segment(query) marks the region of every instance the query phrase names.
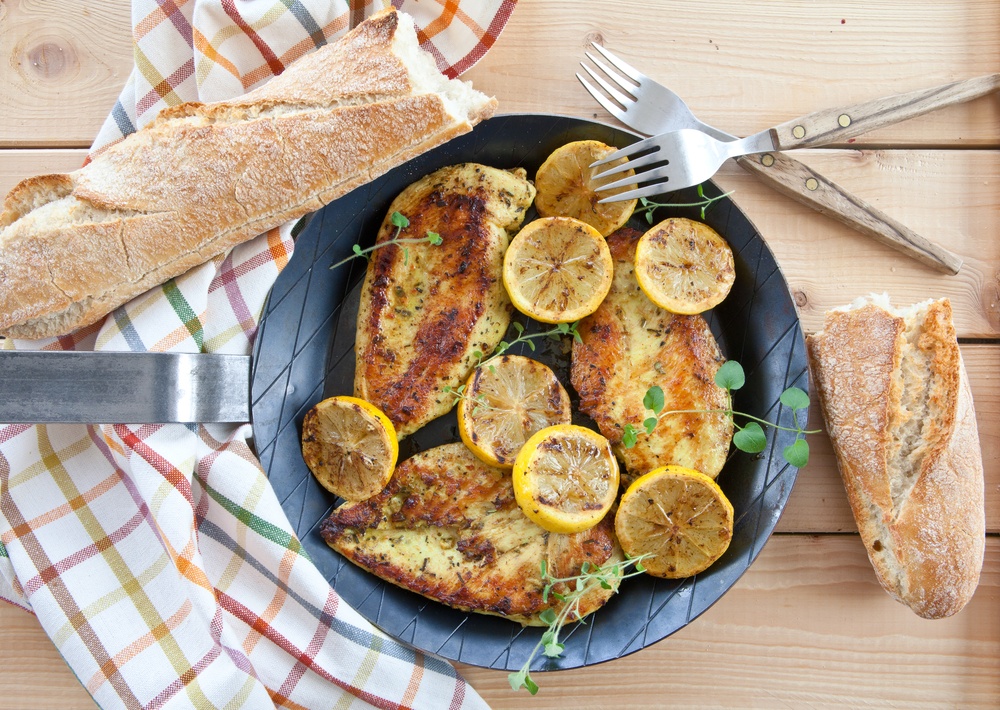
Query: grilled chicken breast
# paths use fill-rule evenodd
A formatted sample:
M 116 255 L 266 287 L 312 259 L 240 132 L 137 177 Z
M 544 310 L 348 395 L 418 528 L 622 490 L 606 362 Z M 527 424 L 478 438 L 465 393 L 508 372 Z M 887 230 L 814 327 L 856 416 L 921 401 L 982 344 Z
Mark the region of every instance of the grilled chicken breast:
M 580 410 L 594 419 L 603 435 L 609 439 L 630 475 L 623 477 L 629 481 L 659 466 L 674 464 L 690 467 L 714 478 L 725 464 L 733 431 L 730 419 L 722 414 L 673 414 L 662 417 L 651 435 L 641 426 L 647 414 L 642 400 L 650 387 L 657 384 L 664 392 L 664 410 L 721 409 L 728 405 L 726 391 L 715 384 L 714 377 L 724 359 L 704 317 L 675 315 L 652 303 L 638 286 L 633 267 L 636 244 L 643 233 L 627 227 L 607 237 L 614 261 L 614 280 L 609 295 L 595 313 L 583 320 L 578 327 L 582 341 L 573 344 L 571 381 L 580 397 Z M 639 431 L 638 442 L 629 450 L 621 445 L 624 426 L 629 423 Z
M 545 559 L 551 575 L 561 577 L 577 575 L 584 561 L 597 565 L 623 557 L 615 539 L 611 515 L 591 530 L 571 535 L 548 533 L 525 517 L 516 503 L 509 473 L 482 463 L 461 443 L 451 443 L 417 454 L 400 464 L 385 491 L 363 502 L 341 504 L 321 526 L 321 533 L 329 545 L 357 565 L 390 582 L 458 609 L 502 616 L 526 625 L 546 625 L 538 617 L 547 608 L 560 604 L 552 597 L 543 601 L 540 564 Z M 612 592 L 598 587 L 581 600 L 581 616 L 602 607 Z M 560 585 L 554 591 L 568 592 Z
M 486 355 L 494 349 L 509 326 L 512 307 L 501 280 L 502 260 L 512 231 L 518 229 L 536 193 L 523 170 L 507 171 L 476 164 L 461 164 L 440 169 L 410 185 L 393 202 L 377 238 L 377 243 L 389 242 L 397 233 L 390 216 L 396 211 L 408 218 L 410 224 L 399 232 L 399 239 L 419 239 L 431 232 L 441 235 L 441 244 L 395 244 L 374 250 L 362 289 L 355 348 L 356 362 L 354 394 L 377 405 L 392 421 L 401 439 L 450 409 L 456 400 L 442 388 L 459 386 L 473 370 L 476 350 Z

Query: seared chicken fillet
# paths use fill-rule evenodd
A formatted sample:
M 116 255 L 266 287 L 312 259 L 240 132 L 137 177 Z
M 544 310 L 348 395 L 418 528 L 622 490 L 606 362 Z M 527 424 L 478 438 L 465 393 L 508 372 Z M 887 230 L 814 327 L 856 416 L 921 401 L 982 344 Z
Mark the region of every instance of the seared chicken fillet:
M 445 167 L 408 186 L 394 201 L 377 237 L 377 243 L 389 242 L 397 233 L 390 216 L 397 211 L 408 219 L 410 224 L 399 232 L 399 239 L 421 239 L 431 231 L 440 235 L 442 243 L 394 244 L 373 251 L 362 290 L 355 347 L 356 363 L 354 394 L 374 404 L 388 415 L 401 439 L 452 408 L 456 397 L 443 391 L 445 386 L 457 387 L 467 378 L 476 362 L 475 351 L 488 354 L 497 346 L 510 323 L 512 307 L 500 277 L 503 258 L 512 231 L 519 227 L 536 192 L 522 170 L 506 171 L 472 163 Z
M 509 473 L 481 462 L 461 443 L 452 443 L 419 453 L 400 464 L 385 491 L 365 501 L 340 505 L 321 526 L 321 534 L 331 547 L 358 565 L 385 580 L 458 609 L 502 616 L 526 625 L 547 625 L 538 618 L 544 610 L 560 603 L 552 596 L 543 601 L 540 564 L 545 559 L 551 576 L 562 577 L 578 575 L 584 562 L 600 565 L 623 557 L 614 537 L 612 515 L 586 532 L 565 535 L 547 532 L 524 516 L 516 502 Z M 581 600 L 580 615 L 588 614 L 603 606 L 613 592 L 598 587 Z M 560 583 L 554 590 L 561 593 L 569 591 Z
M 573 343 L 571 381 L 580 397 L 580 410 L 594 419 L 603 435 L 609 439 L 630 475 L 622 478 L 630 480 L 662 465 L 675 464 L 692 468 L 714 478 L 725 464 L 733 432 L 732 421 L 723 414 L 672 414 L 662 417 L 651 435 L 642 426 L 648 414 L 642 401 L 649 387 L 657 384 L 664 392 L 664 410 L 710 410 L 728 407 L 726 391 L 715 384 L 714 377 L 724 358 L 705 320 L 700 316 L 675 315 L 655 305 L 641 290 L 634 274 L 635 247 L 642 233 L 627 227 L 607 237 L 614 261 L 614 278 L 611 291 L 597 311 L 583 320 L 578 327 L 582 342 Z M 629 450 L 621 444 L 625 425 L 630 424 L 639 431 L 637 444 Z

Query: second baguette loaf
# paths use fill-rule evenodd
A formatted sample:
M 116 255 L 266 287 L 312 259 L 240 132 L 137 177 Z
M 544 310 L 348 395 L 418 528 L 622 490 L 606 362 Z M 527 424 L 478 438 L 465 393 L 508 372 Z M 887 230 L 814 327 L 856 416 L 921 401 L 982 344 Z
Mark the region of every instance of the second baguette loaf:
M 314 210 L 409 159 L 470 129 L 494 111 L 496 102 L 462 82 L 442 76 L 430 55 L 420 50 L 412 19 L 391 9 L 371 18 L 337 41 L 303 57 L 265 85 L 235 100 L 210 104 L 184 104 L 165 110 L 148 126 L 99 154 L 90 164 L 70 174 L 32 177 L 12 189 L 0 214 L 0 334 L 11 337 L 38 338 L 63 334 L 94 322 L 133 297 L 220 254 L 258 234 Z
M 894 309 L 885 297 L 876 297 L 827 313 L 824 330 L 808 338 L 809 354 L 823 412 L 856 522 L 879 581 L 890 594 L 924 618 L 940 618 L 957 613 L 969 600 L 977 587 L 985 548 L 984 488 L 982 459 L 971 393 L 954 330 L 949 300 L 923 302 L 908 309 Z

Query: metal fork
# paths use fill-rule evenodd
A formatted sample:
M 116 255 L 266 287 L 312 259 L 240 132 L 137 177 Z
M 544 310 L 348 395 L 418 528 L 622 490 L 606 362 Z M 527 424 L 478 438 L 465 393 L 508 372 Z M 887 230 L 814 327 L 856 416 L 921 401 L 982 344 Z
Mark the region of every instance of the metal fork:
M 603 76 L 581 61 L 581 66 L 587 73 L 614 101 L 610 100 L 577 72 L 576 76 L 596 101 L 621 122 L 639 132 L 651 136 L 686 128 L 699 130 L 721 141 L 734 141 L 738 138 L 699 120 L 680 96 L 665 86 L 651 79 L 599 44 L 593 42 L 591 46 L 605 58 L 615 69 L 611 68 L 589 52 L 585 56 L 603 72 Z
M 809 114 L 739 140 L 719 140 L 698 129 L 683 128 L 652 137 L 618 150 L 591 165 L 597 167 L 624 158 L 631 159 L 594 176 L 599 179 L 621 174 L 630 169 L 648 168 L 631 176 L 603 184 L 598 190 L 602 191 L 644 183 L 649 184 L 605 198 L 601 202 L 632 199 L 690 187 L 710 179 L 727 158 L 745 155 L 821 145 L 850 138 L 949 105 L 985 95 L 1000 88 L 1000 73 L 888 97 L 840 109 L 830 109 Z
M 785 153 L 769 153 L 762 156 L 746 156 L 735 159 L 739 165 L 763 183 L 805 205 L 938 270 L 953 274 L 958 272 L 962 264 L 960 257 L 935 244 Z M 735 136 L 700 121 L 676 93 L 642 73 L 603 47 L 594 43 L 593 47 L 616 69 L 611 69 L 588 52 L 585 56 L 602 71 L 603 75 L 581 61 L 581 66 L 605 93 L 598 90 L 578 73 L 577 77 L 594 99 L 621 122 L 638 132 L 653 135 L 683 128 L 695 128 L 724 141 L 736 140 Z M 983 94 L 1000 87 L 997 75 L 982 78 Z M 957 103 L 966 99 L 962 94 L 953 92 L 944 103 Z

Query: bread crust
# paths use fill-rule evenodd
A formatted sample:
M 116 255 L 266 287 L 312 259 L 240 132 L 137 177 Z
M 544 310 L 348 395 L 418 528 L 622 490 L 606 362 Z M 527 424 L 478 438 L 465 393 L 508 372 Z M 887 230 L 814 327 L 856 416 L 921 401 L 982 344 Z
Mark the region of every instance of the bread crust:
M 137 295 L 287 221 L 302 216 L 433 147 L 467 131 L 494 111 L 496 102 L 456 80 L 447 81 L 423 60 L 401 55 L 405 40 L 416 47 L 412 22 L 390 9 L 371 18 L 337 41 L 305 56 L 265 85 L 233 101 L 206 104 L 190 103 L 166 109 L 148 126 L 97 155 L 87 166 L 67 175 L 32 177 L 12 189 L 0 218 L 0 335 L 24 338 L 52 337 L 90 324 Z
M 954 330 L 950 303 L 945 299 L 916 306 L 910 313 L 900 313 L 869 301 L 857 308 L 828 312 L 823 331 L 807 338 L 813 374 L 826 424 L 860 534 L 881 586 L 921 617 L 932 619 L 954 615 L 966 605 L 977 587 L 985 548 L 985 526 L 983 468 L 972 397 Z

